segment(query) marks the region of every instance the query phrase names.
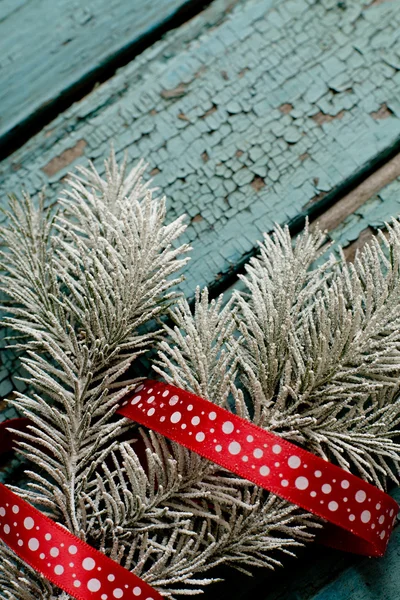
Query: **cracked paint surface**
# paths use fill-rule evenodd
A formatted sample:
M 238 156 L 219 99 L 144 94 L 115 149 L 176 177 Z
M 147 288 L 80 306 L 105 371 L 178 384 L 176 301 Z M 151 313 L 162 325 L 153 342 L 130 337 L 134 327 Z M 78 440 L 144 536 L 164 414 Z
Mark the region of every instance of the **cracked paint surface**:
M 24 188 L 34 195 L 46 184 L 49 201 L 55 201 L 68 169 L 91 158 L 100 170 L 112 142 L 120 159 L 127 150 L 131 164 L 143 155 L 154 175 L 154 183 L 168 197 L 169 219 L 186 212 L 191 221 L 185 237 L 194 247 L 182 289 L 189 296 L 197 286 L 217 282 L 254 247 L 257 240 L 277 222 L 284 223 L 321 200 L 325 194 L 370 165 L 377 155 L 391 147 L 400 138 L 400 0 L 375 4 L 362 0 L 340 3 L 330 0 L 217 0 L 205 11 L 149 49 L 80 102 L 71 107 L 0 166 L 0 189 L 4 194 Z

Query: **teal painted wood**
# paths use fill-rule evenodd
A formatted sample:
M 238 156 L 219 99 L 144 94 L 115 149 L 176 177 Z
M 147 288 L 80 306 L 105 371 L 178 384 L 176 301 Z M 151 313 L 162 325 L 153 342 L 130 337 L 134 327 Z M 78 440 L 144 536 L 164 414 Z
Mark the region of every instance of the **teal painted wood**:
M 46 183 L 50 200 L 56 197 L 68 168 L 90 156 L 99 167 L 113 140 L 119 158 L 127 149 L 132 163 L 144 155 L 155 175 L 154 181 L 168 197 L 170 218 L 187 211 L 191 222 L 186 237 L 194 246 L 193 258 L 186 273 L 185 293 L 191 294 L 196 286 L 218 282 L 251 251 L 264 230 L 270 230 L 274 221 L 285 222 L 319 202 L 321 196 L 368 167 L 374 159 L 400 139 L 400 110 L 398 102 L 400 72 L 396 70 L 396 56 L 400 56 L 400 0 L 367 6 L 366 0 L 354 0 L 346 5 L 328 0 L 238 1 L 235 9 L 227 14 L 228 0 L 218 0 L 212 7 L 153 46 L 98 89 L 65 112 L 0 166 L 1 192 L 18 190 L 23 184 L 33 195 Z
M 92 74 L 96 72 L 122 51 L 170 20 L 179 9 L 191 3 L 190 0 L 146 0 L 139 2 L 122 2 L 118 0 L 89 0 L 84 2 L 64 0 L 1 0 L 0 10 L 0 138 L 8 133 Z

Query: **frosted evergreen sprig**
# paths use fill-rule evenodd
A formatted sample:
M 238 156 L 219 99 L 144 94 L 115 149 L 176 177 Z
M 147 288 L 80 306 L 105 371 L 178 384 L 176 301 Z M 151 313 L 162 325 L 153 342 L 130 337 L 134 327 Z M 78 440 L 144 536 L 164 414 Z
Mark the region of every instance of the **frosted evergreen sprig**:
M 239 351 L 243 385 L 250 394 L 257 423 L 329 460 L 385 489 L 388 477 L 398 483 L 400 447 L 393 439 L 399 433 L 400 403 L 398 393 L 400 378 L 400 225 L 395 219 L 387 228 L 388 238 L 379 233 L 356 257 L 354 264 L 346 262 L 342 252 L 338 258 L 332 254 L 318 266 L 324 240 L 320 232 L 310 233 L 306 228 L 293 245 L 288 229 L 276 228 L 275 233 L 260 245 L 260 256 L 251 260 L 242 279 L 248 289 L 248 294 L 234 293 L 238 309 L 238 326 L 241 336 Z
M 22 361 L 28 373 L 29 393 L 17 395 L 13 403 L 32 422 L 18 446 L 33 466 L 27 472 L 28 488 L 14 490 L 79 536 L 136 573 L 168 597 L 198 593 L 212 578 L 205 579 L 203 573 L 219 563 L 276 565 L 270 551 L 279 547 L 285 552 L 299 543 L 292 538 L 309 539 L 304 522 L 293 508 L 276 499 L 258 511 L 260 492 L 235 477 L 228 478 L 200 457 L 154 433 L 135 432 L 145 447 L 145 465 L 137 456 L 134 444 L 118 441 L 122 429 L 129 427 L 124 420 L 113 417 L 118 400 L 132 385 L 123 378 L 136 356 L 154 343 L 161 330 L 146 332 L 142 327 L 176 301 L 170 290 L 180 279 L 173 275 L 188 260 L 182 257 L 188 246 L 172 245 L 184 228 L 181 218 L 165 226 L 165 205 L 142 180 L 142 165 L 126 176 L 124 165 L 119 170 L 113 156 L 106 164 L 106 179 L 101 179 L 95 170 L 82 168 L 60 199 L 56 213 L 45 211 L 42 198 L 37 208 L 27 195 L 20 201 L 12 198 L 7 227 L 2 231 L 1 288 L 8 297 L 6 324 L 18 333 L 17 346 L 24 354 Z M 222 322 L 216 307 L 210 329 L 203 327 L 204 309 L 207 299 L 205 295 L 196 317 L 196 326 L 209 340 L 206 369 L 202 365 L 203 356 L 192 358 L 203 371 L 203 387 L 198 391 L 208 396 L 211 381 L 215 400 L 226 397 L 235 374 L 229 352 L 223 360 L 225 337 L 232 334 L 234 323 L 226 310 Z M 67 597 L 17 560 L 0 544 L 5 598 L 63 598 Z M 260 539 L 254 533 L 261 523 L 264 530 Z M 225 368 L 223 381 L 218 377 Z

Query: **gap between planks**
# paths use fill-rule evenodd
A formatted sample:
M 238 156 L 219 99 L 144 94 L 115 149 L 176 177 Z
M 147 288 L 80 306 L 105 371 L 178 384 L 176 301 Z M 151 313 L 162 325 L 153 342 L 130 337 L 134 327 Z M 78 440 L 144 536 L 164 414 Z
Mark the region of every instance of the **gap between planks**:
M 349 215 L 353 213 L 374 195 L 384 187 L 400 176 L 400 153 L 399 153 L 369 176 L 351 191 L 339 200 L 329 209 L 314 221 L 313 226 L 317 225 L 323 230 L 331 231 L 344 221 Z
M 31 114 L 0 136 L 0 161 L 5 159 L 21 147 L 58 116 L 75 103 L 80 101 L 99 85 L 112 78 L 120 68 L 125 66 L 148 48 L 152 46 L 171 30 L 179 28 L 207 8 L 214 0 L 186 0 L 175 12 L 152 29 L 133 39 L 114 53 L 108 56 L 104 62 L 92 68 L 88 68 L 87 72 L 71 84 L 56 94 L 54 98 L 45 102 L 33 110 Z M 232 0 L 232 7 L 236 1 Z

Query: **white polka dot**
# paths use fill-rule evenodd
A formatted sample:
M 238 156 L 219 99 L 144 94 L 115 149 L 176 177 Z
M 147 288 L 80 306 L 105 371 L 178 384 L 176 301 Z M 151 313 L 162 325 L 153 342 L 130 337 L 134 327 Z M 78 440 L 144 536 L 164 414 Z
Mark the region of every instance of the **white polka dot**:
M 358 490 L 355 496 L 356 501 L 360 503 L 364 502 L 366 498 L 366 494 L 365 491 L 361 490 Z
M 311 491 L 310 494 L 311 497 L 316 497 L 316 495 L 317 495 L 315 491 Z
M 189 412 L 193 410 L 193 404 L 192 406 L 191 404 L 187 406 L 187 409 Z
M 356 520 L 355 519 L 355 515 L 354 514 L 350 514 L 349 516 L 349 520 L 352 521 Z
M 338 508 L 338 503 L 335 501 L 330 501 L 328 505 L 328 509 L 333 512 L 335 512 Z
M 228 450 L 230 454 L 235 455 L 239 454 L 241 450 L 241 446 L 238 442 L 234 441 L 229 444 Z
M 295 480 L 295 487 L 300 490 L 304 490 L 308 488 L 309 484 L 308 478 L 301 476 Z
M 169 395 L 169 391 L 167 390 L 165 391 L 164 391 L 162 395 L 163 397 L 167 397 Z
M 10 526 L 7 524 L 5 524 L 3 528 L 4 532 L 7 534 L 11 533 L 10 532 Z
M 141 399 L 141 395 L 138 395 L 134 397 L 131 402 L 131 405 L 135 405 L 139 403 Z
M 18 544 L 19 546 L 23 546 L 23 541 L 22 540 L 18 540 Z
M 254 457 L 257 458 L 261 458 L 263 455 L 263 450 L 262 450 L 258 448 L 256 448 L 253 453 Z
M 366 510 L 364 510 L 361 514 L 361 520 L 363 523 L 367 523 L 369 522 L 371 518 L 371 514 L 370 511 Z
M 290 467 L 293 469 L 295 469 L 299 467 L 301 463 L 300 457 L 293 455 L 289 457 L 288 462 L 289 467 Z
M 173 395 L 170 399 L 169 401 L 169 405 L 172 406 L 176 405 L 179 401 L 179 397 L 177 395 Z
M 64 567 L 61 565 L 56 565 L 56 567 L 54 569 L 55 574 L 58 575 L 62 575 L 64 572 Z
M 215 420 L 217 416 L 216 412 L 213 411 L 208 414 L 210 415 L 208 415 L 210 420 Z
M 376 504 L 376 509 L 379 510 L 380 510 L 381 506 L 381 504 L 379 503 Z
M 28 543 L 28 546 L 30 550 L 34 551 L 38 550 L 39 546 L 39 541 L 35 538 L 31 538 Z
M 203 442 L 205 438 L 205 434 L 202 432 L 198 432 L 195 437 L 198 442 Z
M 48 541 L 50 541 L 52 538 L 51 534 L 47 533 L 46 535 L 45 533 L 45 539 Z
M 90 557 L 86 557 L 82 562 L 82 566 L 85 570 L 89 571 L 94 569 L 96 565 L 94 560 Z
M 45 558 L 45 554 L 43 553 L 40 554 L 40 559 L 44 560 L 43 559 Z
M 343 480 L 341 483 L 341 487 L 344 489 L 348 489 L 350 485 L 349 481 L 347 480 Z
M 123 596 L 123 592 L 121 588 L 116 588 L 113 592 L 113 596 L 118 599 L 122 598 Z
M 135 596 L 139 596 L 141 593 L 141 588 L 137 586 L 133 589 L 133 593 Z
M 25 529 L 30 530 L 34 527 L 35 524 L 33 519 L 30 517 L 26 517 L 24 521 L 24 525 Z
M 322 472 L 320 470 L 316 470 L 318 471 L 315 471 L 314 475 L 316 476 L 314 477 L 320 478 L 322 476 Z
M 393 508 L 390 512 L 390 517 L 392 517 L 394 513 L 394 512 Z
M 225 434 L 229 434 L 233 432 L 234 428 L 233 422 L 227 421 L 223 423 L 222 429 Z
M 52 547 L 50 551 L 50 555 L 53 557 L 57 557 L 59 554 L 59 549 L 55 547 Z
M 200 418 L 197 416 L 196 416 L 191 419 L 191 421 L 192 425 L 197 426 L 200 422 Z
M 178 410 L 171 415 L 170 419 L 172 423 L 178 423 L 181 419 L 182 416 L 180 412 Z
M 141 384 L 137 386 L 135 390 L 137 392 L 141 391 L 144 387 L 144 386 L 145 385 Z
M 222 451 L 222 447 L 221 445 L 217 445 L 215 448 L 215 449 L 217 452 L 221 452 Z
M 259 471 L 262 476 L 266 476 L 269 475 L 270 471 L 269 467 L 265 465 L 262 465 Z
M 330 484 L 323 484 L 321 489 L 324 494 L 329 494 L 332 490 L 332 488 Z
M 272 450 L 274 454 L 277 454 L 281 453 L 282 449 L 282 448 L 279 444 L 275 444 L 274 446 L 273 444 Z
M 244 462 L 248 462 L 248 460 L 249 460 L 247 455 L 243 455 L 245 456 L 242 456 L 242 461 Z
M 68 551 L 71 555 L 75 555 L 77 552 L 78 551 L 76 546 L 75 545 L 71 545 L 70 547 L 69 545 Z
M 101 600 L 107 600 L 108 598 L 107 594 L 102 594 L 101 596 Z
M 386 533 L 385 530 L 383 530 L 380 535 L 381 540 L 383 540 L 385 536 Z
M 154 415 L 155 411 L 155 410 L 154 406 L 153 408 L 149 409 L 147 413 L 148 416 L 150 416 Z
M 4 508 L 5 507 L 0 507 L 0 516 L 3 517 L 5 516 L 6 512 Z
M 109 580 L 107 581 L 113 582 L 115 580 L 115 576 L 114 574 L 110 574 L 111 575 L 108 575 L 107 579 Z
M 87 586 L 88 590 L 92 592 L 96 592 L 100 590 L 101 586 L 101 582 L 97 579 L 95 578 L 93 578 L 88 581 Z
M 247 438 L 246 438 L 249 443 L 252 443 L 254 441 L 254 437 L 252 435 L 248 435 Z
M 20 509 L 19 508 L 17 505 L 13 505 L 12 510 L 14 514 L 18 514 Z
M 383 524 L 385 520 L 385 518 L 382 514 L 379 518 L 379 524 Z
M 75 588 L 76 586 L 77 588 L 81 586 L 81 582 L 79 580 L 75 580 L 73 584 Z
M 290 484 L 289 483 L 288 480 L 284 479 L 281 482 L 281 486 L 286 487 Z

